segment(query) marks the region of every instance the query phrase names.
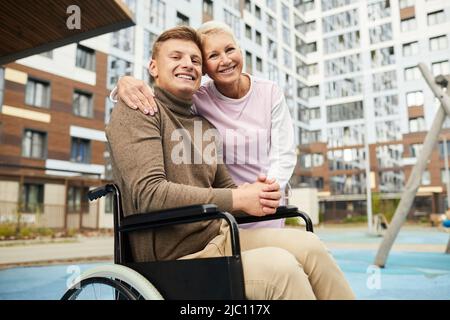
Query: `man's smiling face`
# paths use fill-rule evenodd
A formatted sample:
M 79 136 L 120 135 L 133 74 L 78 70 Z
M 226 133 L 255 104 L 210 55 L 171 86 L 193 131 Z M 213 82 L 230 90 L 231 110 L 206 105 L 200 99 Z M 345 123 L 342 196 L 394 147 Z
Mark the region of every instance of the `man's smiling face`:
M 188 40 L 170 39 L 162 42 L 159 49 L 156 57 L 151 61 L 150 68 L 150 74 L 154 77 L 156 85 L 166 90 L 176 96 L 183 99 L 191 99 L 193 94 L 197 91 L 201 83 L 202 69 L 202 57 L 201 52 L 197 45 L 193 42 Z

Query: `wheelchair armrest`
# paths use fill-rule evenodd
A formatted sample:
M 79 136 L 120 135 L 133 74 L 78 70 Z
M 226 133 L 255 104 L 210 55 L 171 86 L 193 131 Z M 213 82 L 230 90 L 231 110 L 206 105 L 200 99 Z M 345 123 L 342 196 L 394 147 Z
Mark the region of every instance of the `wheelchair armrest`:
M 230 231 L 232 252 L 233 255 L 240 255 L 240 247 L 238 229 L 237 223 L 233 215 L 226 212 L 218 211 L 217 205 L 209 204 L 205 204 L 201 205 L 195 205 L 164 210 L 140 214 L 135 214 L 122 218 L 117 230 L 120 232 L 130 232 L 140 230 L 145 230 L 175 225 L 184 224 L 202 221 L 221 219 L 225 219 L 228 223 L 230 227 Z
M 260 217 L 243 214 L 235 215 L 235 218 L 238 224 L 259 222 L 284 218 L 293 217 L 301 217 L 305 221 L 306 225 L 306 230 L 313 233 L 313 224 L 308 214 L 304 213 L 306 212 L 299 211 L 297 207 L 290 205 L 288 206 L 282 206 L 278 207 L 276 213 L 271 215 L 268 215 Z

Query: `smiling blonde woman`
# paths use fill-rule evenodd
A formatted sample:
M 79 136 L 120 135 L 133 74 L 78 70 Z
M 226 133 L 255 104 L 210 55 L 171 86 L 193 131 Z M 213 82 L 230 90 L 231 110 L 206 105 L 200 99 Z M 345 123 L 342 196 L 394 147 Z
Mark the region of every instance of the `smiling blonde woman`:
M 201 35 L 203 54 L 203 71 L 211 80 L 205 82 L 196 93 L 193 98 L 194 105 L 193 112 L 204 117 L 218 129 L 223 141 L 223 159 L 236 185 L 254 182 L 260 174 L 277 181 L 284 191 L 296 165 L 296 157 L 294 139 L 294 129 L 282 89 L 274 82 L 243 73 L 243 57 L 242 52 L 231 29 L 225 23 L 210 21 L 201 26 L 197 31 Z M 111 94 L 112 98 L 116 95 L 131 108 L 138 109 L 152 116 L 157 110 L 154 102 L 152 89 L 140 80 L 125 76 L 120 79 L 116 88 Z M 253 224 L 241 225 L 242 228 L 266 227 L 284 227 L 284 220 L 275 220 Z M 195 81 L 187 75 L 177 75 L 184 78 L 186 82 Z

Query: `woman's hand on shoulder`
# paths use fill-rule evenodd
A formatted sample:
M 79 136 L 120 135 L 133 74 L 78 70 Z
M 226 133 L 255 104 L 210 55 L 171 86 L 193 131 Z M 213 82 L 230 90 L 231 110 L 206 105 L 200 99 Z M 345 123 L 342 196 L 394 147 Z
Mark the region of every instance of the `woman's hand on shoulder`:
M 147 114 L 154 115 L 158 110 L 156 103 L 154 99 L 154 94 L 150 86 L 143 81 L 130 76 L 124 76 L 119 79 L 117 86 L 117 97 L 123 101 L 127 106 L 133 109 L 139 109 L 142 113 Z

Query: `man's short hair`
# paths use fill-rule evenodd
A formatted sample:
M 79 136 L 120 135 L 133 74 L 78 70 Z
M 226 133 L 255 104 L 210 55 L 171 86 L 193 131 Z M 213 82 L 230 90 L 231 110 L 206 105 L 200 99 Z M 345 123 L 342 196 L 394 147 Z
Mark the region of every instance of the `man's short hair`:
M 156 40 L 153 45 L 152 52 L 152 59 L 155 59 L 158 53 L 160 47 L 162 43 L 171 39 L 185 40 L 194 42 L 202 53 L 201 39 L 196 30 L 188 26 L 178 26 L 167 30 L 160 34 Z

